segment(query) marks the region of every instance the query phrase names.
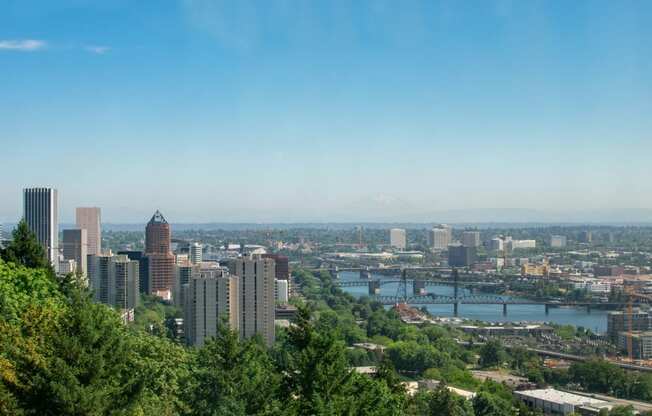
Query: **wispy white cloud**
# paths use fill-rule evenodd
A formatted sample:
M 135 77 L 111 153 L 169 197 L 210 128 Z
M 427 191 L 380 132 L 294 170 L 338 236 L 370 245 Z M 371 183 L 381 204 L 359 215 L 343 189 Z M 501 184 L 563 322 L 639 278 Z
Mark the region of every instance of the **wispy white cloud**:
M 0 50 L 30 51 L 34 51 L 42 49 L 46 47 L 46 42 L 41 40 L 26 39 L 24 40 L 0 40 Z
M 87 46 L 83 49 L 91 53 L 98 54 L 103 54 L 107 53 L 110 49 L 110 47 L 106 46 L 93 45 L 91 46 Z

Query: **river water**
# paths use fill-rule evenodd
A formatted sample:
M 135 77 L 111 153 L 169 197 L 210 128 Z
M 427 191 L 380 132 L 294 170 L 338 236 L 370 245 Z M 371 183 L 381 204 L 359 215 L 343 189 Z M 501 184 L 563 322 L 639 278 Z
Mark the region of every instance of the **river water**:
M 543 305 L 508 305 L 507 316 L 502 315 L 502 305 L 470 305 L 460 304 L 458 310 L 458 317 L 491 322 L 549 322 L 559 324 L 581 326 L 601 334 L 606 331 L 608 311 L 592 309 L 589 314 L 585 308 L 550 308 L 547 316 Z M 440 317 L 453 317 L 453 305 L 424 305 L 432 315 Z M 453 286 L 426 286 L 426 292 L 430 293 L 448 296 L 453 296 Z M 346 287 L 342 289 L 354 296 L 359 297 L 368 295 L 368 287 Z M 381 285 L 381 295 L 397 295 L 398 283 Z M 358 272 L 339 272 L 340 281 L 360 281 Z M 372 274 L 372 279 L 387 279 L 396 280 L 396 277 L 389 277 L 381 275 Z M 459 297 L 470 293 L 467 289 L 459 289 Z M 412 294 L 412 284 L 408 282 L 408 294 Z M 412 305 L 418 308 L 422 305 Z M 491 294 L 486 292 L 482 294 Z

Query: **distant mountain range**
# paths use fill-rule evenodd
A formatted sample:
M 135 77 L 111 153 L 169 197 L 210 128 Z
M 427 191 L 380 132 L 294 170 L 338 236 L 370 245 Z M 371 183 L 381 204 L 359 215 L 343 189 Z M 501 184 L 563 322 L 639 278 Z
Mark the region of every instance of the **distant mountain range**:
M 652 209 L 577 210 L 573 211 L 549 211 L 529 209 L 458 209 L 434 211 L 427 213 L 408 213 L 392 216 L 372 214 L 365 218 L 356 219 L 334 214 L 332 221 L 227 222 L 194 223 L 188 222 L 172 223 L 173 229 L 178 231 L 195 229 L 208 230 L 225 230 L 282 228 L 316 228 L 347 229 L 357 226 L 368 228 L 387 228 L 394 227 L 417 228 L 426 228 L 439 223 L 447 223 L 459 228 L 470 226 L 481 228 L 528 227 L 568 225 L 612 225 L 616 226 L 629 225 L 652 226 Z M 144 231 L 146 223 L 103 223 L 103 229 L 114 231 Z M 75 228 L 73 223 L 60 223 L 60 229 Z M 16 225 L 13 223 L 4 223 L 4 232 L 8 232 Z

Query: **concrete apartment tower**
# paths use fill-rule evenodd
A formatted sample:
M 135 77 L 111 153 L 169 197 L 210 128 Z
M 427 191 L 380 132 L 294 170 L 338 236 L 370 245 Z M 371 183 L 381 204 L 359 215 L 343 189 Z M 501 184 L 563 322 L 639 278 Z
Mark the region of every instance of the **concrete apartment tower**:
M 390 245 L 394 248 L 401 250 L 405 250 L 407 246 L 406 230 L 404 229 L 394 228 L 390 230 Z
M 125 255 L 91 255 L 88 262 L 89 278 L 95 301 L 109 305 L 121 310 L 127 310 L 135 308 L 138 304 L 139 294 L 139 265 L 138 261 L 131 260 Z
M 170 226 L 158 209 L 149 222 L 146 227 L 145 252 L 149 262 L 149 293 L 166 299 L 170 299 L 172 294 L 175 272 L 174 268 L 175 262 L 175 258 L 171 250 L 171 231 Z
M 478 231 L 464 231 L 462 234 L 462 245 L 466 247 L 479 247 L 481 242 L 480 239 L 480 232 Z
M 58 269 L 58 207 L 58 194 L 56 189 L 52 188 L 27 188 L 23 190 L 24 214 L 24 218 L 29 228 L 36 236 L 38 240 L 45 249 L 47 254 L 48 259 L 55 269 Z
M 428 244 L 432 249 L 437 250 L 445 250 L 452 241 L 452 229 L 449 225 L 442 224 L 431 229 L 428 233 Z
M 247 338 L 259 333 L 269 347 L 275 342 L 275 263 L 273 259 L 256 256 L 237 259 L 230 264 L 231 274 L 238 276 L 239 290 L 239 317 L 240 333 L 242 338 Z
M 220 270 L 215 273 L 202 273 L 192 277 L 183 289 L 184 297 L 184 334 L 187 345 L 202 346 L 207 338 L 216 336 L 219 325 L 227 325 L 231 330 L 239 331 L 239 304 L 238 277 L 229 275 L 226 270 Z
M 76 210 L 76 226 L 80 229 L 85 229 L 87 234 L 88 254 L 91 255 L 97 255 L 101 254 L 101 209 L 96 207 L 78 207 Z
M 64 260 L 75 260 L 77 271 L 87 277 L 87 257 L 88 253 L 87 236 L 87 229 L 67 229 L 63 231 L 63 252 Z

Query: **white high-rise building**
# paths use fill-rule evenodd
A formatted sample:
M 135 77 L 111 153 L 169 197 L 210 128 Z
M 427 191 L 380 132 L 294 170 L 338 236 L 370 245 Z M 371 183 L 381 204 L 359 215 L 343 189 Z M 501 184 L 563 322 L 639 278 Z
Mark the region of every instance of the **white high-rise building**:
M 518 249 L 532 249 L 536 248 L 536 240 L 530 240 L 532 239 L 528 240 L 508 240 L 504 243 L 506 243 L 506 248 L 509 252 L 510 251 Z
M 429 231 L 428 236 L 428 244 L 432 249 L 437 250 L 445 250 L 452 241 L 452 228 L 449 226 L 444 224 L 436 227 Z
M 289 300 L 289 284 L 288 280 L 277 279 L 275 282 L 275 298 L 277 303 L 283 304 L 287 304 Z
M 87 275 L 87 256 L 88 252 L 87 241 L 87 230 L 83 229 L 67 229 L 63 231 L 63 254 L 64 260 L 74 260 L 76 263 L 76 270 L 83 275 Z M 59 273 L 64 273 L 60 269 Z
M 87 234 L 88 254 L 93 255 L 97 255 L 101 254 L 101 209 L 96 207 L 78 207 L 76 210 L 76 224 L 77 228 L 86 230 Z
M 216 336 L 219 325 L 226 324 L 231 330 L 239 331 L 239 293 L 238 289 L 239 279 L 235 276 L 231 276 L 227 271 L 220 269 L 203 276 L 194 276 L 184 286 L 184 334 L 187 345 L 202 346 L 207 338 Z
M 480 232 L 478 231 L 464 231 L 462 234 L 462 245 L 466 247 L 479 247 L 480 245 Z
M 406 230 L 404 229 L 394 228 L 390 230 L 390 245 L 394 248 L 401 250 L 405 250 L 407 246 Z
M 257 256 L 239 258 L 230 264 L 231 274 L 238 276 L 239 286 L 239 317 L 240 333 L 242 338 L 247 338 L 259 333 L 270 347 L 275 341 L 275 261 L 270 258 L 264 258 Z
M 504 249 L 504 240 L 501 238 L 498 237 L 494 238 L 489 241 L 487 246 L 488 250 L 497 251 L 503 251 Z
M 128 310 L 133 309 L 138 305 L 139 295 L 139 261 L 131 260 L 125 255 L 119 255 L 105 254 L 103 255 L 92 255 L 88 256 L 88 269 L 90 285 L 96 301 L 109 305 L 121 310 Z
M 36 236 L 41 245 L 45 248 L 48 259 L 53 266 L 58 269 L 59 252 L 58 248 L 58 194 L 56 189 L 52 188 L 28 188 L 23 191 L 24 199 L 24 218 L 29 228 Z
M 190 261 L 191 263 L 196 265 L 201 263 L 202 261 L 202 244 L 196 242 L 190 245 Z

